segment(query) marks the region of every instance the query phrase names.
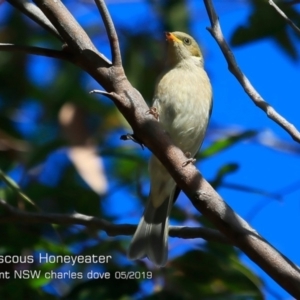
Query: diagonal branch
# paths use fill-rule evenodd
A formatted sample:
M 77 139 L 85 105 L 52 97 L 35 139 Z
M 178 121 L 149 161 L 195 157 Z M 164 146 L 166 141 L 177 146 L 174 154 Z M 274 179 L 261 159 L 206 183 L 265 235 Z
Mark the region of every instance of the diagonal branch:
M 276 4 L 276 3 L 273 2 L 275 1 L 269 0 L 269 3 L 281 16 L 294 30 L 297 34 L 300 34 L 300 28 L 297 27 L 293 21 L 289 18 L 288 17 Z
M 86 33 L 60 0 L 55 1 L 39 0 L 34 0 L 37 6 L 39 7 L 61 35 L 66 43 L 69 51 L 73 53 L 76 57 L 76 64 L 82 68 L 98 81 L 99 77 L 100 78 L 102 86 L 106 89 L 111 86 L 108 73 L 108 69 L 111 65 L 111 61 L 98 51 Z
M 28 0 L 8 0 L 6 1 L 19 10 L 30 18 L 37 23 L 42 27 L 54 35 L 63 42 L 63 40 L 61 36 L 56 29 L 49 20 L 44 14 L 37 6 L 32 3 L 27 1 Z
M 74 62 L 74 60 L 72 54 L 65 51 L 54 50 L 46 48 L 31 46 L 21 46 L 13 44 L 7 43 L 0 43 L 0 51 L 20 52 L 23 53 L 42 56 L 65 60 L 67 61 Z
M 255 89 L 245 75 L 240 69 L 231 50 L 226 41 L 222 33 L 218 17 L 216 13 L 211 0 L 204 0 L 206 8 L 210 21 L 212 28 L 207 28 L 218 44 L 228 64 L 228 67 L 231 73 L 235 76 L 254 103 L 257 106 L 265 112 L 267 116 L 289 133 L 293 140 L 300 143 L 300 132 L 296 129 L 294 125 L 289 122 L 283 117 L 268 103 L 267 103 Z
M 108 10 L 105 4 L 104 0 L 95 0 L 95 2 L 99 10 L 106 29 L 109 40 L 111 51 L 112 57 L 112 61 L 114 66 L 120 66 L 122 65 L 122 61 L 119 44 L 118 38 L 113 21 L 112 20 Z
M 16 208 L 12 206 L 0 198 L 0 205 L 6 212 L 0 216 L 0 223 L 16 223 L 20 222 L 33 223 L 47 223 L 62 225 L 83 225 L 90 228 L 103 230 L 109 236 L 129 235 L 133 235 L 136 229 L 136 225 L 126 224 L 114 224 L 103 219 L 78 213 L 69 214 L 37 213 L 27 212 Z M 217 230 L 200 227 L 192 227 L 170 226 L 169 235 L 172 237 L 179 237 L 185 239 L 191 239 L 200 238 L 211 241 L 229 244 L 230 243 L 228 239 Z

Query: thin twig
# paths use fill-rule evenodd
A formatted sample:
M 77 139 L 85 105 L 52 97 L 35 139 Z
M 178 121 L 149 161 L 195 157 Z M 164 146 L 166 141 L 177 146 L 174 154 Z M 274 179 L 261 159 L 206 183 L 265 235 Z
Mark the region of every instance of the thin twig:
M 101 74 L 107 74 L 107 67 L 111 66 L 110 60 L 101 53 L 100 54 L 90 39 L 87 34 L 72 15 L 68 11 L 64 5 L 61 1 L 33 0 L 33 1 L 42 11 L 50 21 L 59 33 L 63 38 L 68 47 L 71 51 L 77 58 L 76 64 L 80 66 L 84 65 L 86 72 L 93 68 L 93 71 L 97 73 L 101 71 Z M 95 71 L 95 66 L 97 70 Z M 105 78 L 102 79 L 105 81 Z
M 262 189 L 260 189 L 248 186 L 239 184 L 226 182 L 222 182 L 221 185 L 222 188 L 226 188 L 235 190 L 239 191 L 243 191 L 243 192 L 256 194 L 265 196 L 266 197 L 274 199 L 278 201 L 282 201 L 282 195 L 275 193 L 268 192 Z
M 275 1 L 269 0 L 269 3 L 282 17 L 294 30 L 297 34 L 300 34 L 300 30 L 290 18 L 273 2 Z
M 207 28 L 218 44 L 228 64 L 228 67 L 231 73 L 235 76 L 242 86 L 247 94 L 251 98 L 255 105 L 262 109 L 267 115 L 271 119 L 284 129 L 284 130 L 290 134 L 294 141 L 300 143 L 300 132 L 296 129 L 294 125 L 289 122 L 276 111 L 270 104 L 265 101 L 252 85 L 248 79 L 240 69 L 231 50 L 226 41 L 222 33 L 218 17 L 213 6 L 212 1 L 208 0 L 204 0 L 204 1 L 212 27 L 211 28 Z
M 119 44 L 118 38 L 113 21 L 112 20 L 110 14 L 104 1 L 105 0 L 95 0 L 95 2 L 98 8 L 105 26 L 109 40 L 111 51 L 112 58 L 112 62 L 114 66 L 120 66 L 122 65 L 122 61 Z
M 18 184 L 12 179 L 8 176 L 0 169 L 0 179 L 2 179 L 5 183 L 8 186 L 17 194 L 25 201 L 29 203 L 33 206 L 37 208 L 38 209 L 37 205 L 23 192 Z
M 0 179 L 2 179 L 5 183 L 8 186 L 22 199 L 32 205 L 35 209 L 41 213 L 42 213 L 42 211 L 38 205 L 29 197 L 24 193 L 19 185 L 11 178 L 7 175 L 0 169 Z M 12 206 L 8 205 L 4 205 L 6 202 L 2 200 L 0 198 L 0 201 L 2 201 L 2 203 L 0 203 L 7 213 L 12 214 L 13 209 L 15 209 Z M 61 242 L 63 245 L 63 242 L 56 228 L 51 224 L 52 228 L 53 226 L 54 231 Z
M 49 20 L 44 14 L 37 6 L 32 3 L 25 0 L 7 0 L 8 4 L 9 3 L 16 8 L 26 15 L 45 29 L 54 35 L 63 42 L 63 39 L 51 22 Z
M 113 92 L 108 92 L 101 90 L 93 90 L 88 93 L 90 94 L 100 94 L 105 96 L 109 98 L 114 101 L 121 101 L 123 100 L 122 97 L 117 94 Z
M 270 201 L 266 201 L 270 199 L 263 198 L 262 199 L 258 201 L 256 205 L 255 204 L 247 214 L 245 218 L 248 222 L 252 222 L 254 218 L 255 217 L 268 205 L 274 203 Z M 300 182 L 298 179 L 297 181 L 290 184 L 283 188 L 282 188 L 276 192 L 276 194 L 281 195 L 282 198 L 292 193 L 299 191 L 300 187 Z
M 62 51 L 45 48 L 32 46 L 23 46 L 7 43 L 0 43 L 0 51 L 20 52 L 35 55 L 44 56 L 53 58 L 60 59 L 72 62 L 73 61 L 72 56 L 72 54 L 66 51 Z
M 68 214 L 42 213 L 27 212 L 16 208 L 0 198 L 0 205 L 5 211 L 5 213 L 1 215 L 0 223 L 18 222 L 37 223 L 46 223 L 64 225 L 83 225 L 92 228 L 103 230 L 110 236 L 129 235 L 133 235 L 136 229 L 136 225 L 126 224 L 114 224 L 102 219 L 78 213 Z M 170 226 L 169 233 L 170 237 L 178 237 L 188 239 L 202 238 L 208 241 L 212 241 L 229 244 L 229 240 L 217 230 L 200 227 L 192 227 Z

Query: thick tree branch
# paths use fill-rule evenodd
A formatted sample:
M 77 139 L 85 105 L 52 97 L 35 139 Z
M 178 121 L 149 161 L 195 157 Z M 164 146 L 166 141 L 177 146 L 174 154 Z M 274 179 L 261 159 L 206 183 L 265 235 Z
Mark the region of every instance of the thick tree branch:
M 273 2 L 275 1 L 269 0 L 269 3 L 279 14 L 294 30 L 297 34 L 300 34 L 300 29 L 293 23 L 291 19 L 287 17 L 287 15 Z
M 267 115 L 271 119 L 284 129 L 284 130 L 290 134 L 294 141 L 300 143 L 300 132 L 296 129 L 294 125 L 289 122 L 283 117 L 268 103 L 267 103 L 255 89 L 245 75 L 240 69 L 231 50 L 226 41 L 222 33 L 218 17 L 215 11 L 211 0 L 204 0 L 205 5 L 207 10 L 210 21 L 212 28 L 207 28 L 218 44 L 228 64 L 228 68 L 230 71 L 237 79 L 240 83 L 247 94 L 251 98 L 255 105 L 262 109 Z
M 126 77 L 122 67 L 109 64 L 95 48 L 86 34 L 59 0 L 34 0 L 56 28 L 68 45 L 70 51 L 76 55 L 77 64 L 85 70 L 108 92 L 113 92 L 120 96 L 113 99 L 115 104 L 133 128 L 135 136 L 152 151 L 165 166 L 181 189 L 185 192 L 196 208 L 212 222 L 234 245 L 238 247 L 275 280 L 279 284 L 296 298 L 300 299 L 300 273 L 298 268 L 284 256 L 275 249 L 230 208 L 201 175 L 197 169 L 192 164 L 182 167 L 187 158 L 182 151 L 175 146 L 154 117 L 146 113 L 149 109 L 139 92 L 131 86 Z
M 56 29 L 38 7 L 32 3 L 27 1 L 28 0 L 8 0 L 6 1 L 19 10 L 30 18 L 37 23 L 42 27 L 54 35 L 59 39 L 62 41 L 64 40 L 62 38 Z
M 0 43 L 0 51 L 18 52 L 35 55 L 44 56 L 53 58 L 60 59 L 72 62 L 74 62 L 74 60 L 71 53 L 69 53 L 66 51 L 62 51 L 54 50 L 46 48 L 31 46 L 21 46 L 13 44 L 5 43 Z
M 60 225 L 83 225 L 90 228 L 102 230 L 109 236 L 129 235 L 133 235 L 136 229 L 136 225 L 124 224 L 114 224 L 105 220 L 90 216 L 78 213 L 69 214 L 39 213 L 28 212 L 15 208 L 0 198 L 0 205 L 6 213 L 0 215 L 0 223 L 18 223 L 22 222 L 29 223 L 48 223 Z M 170 226 L 169 235 L 172 237 L 179 237 L 185 239 L 190 239 L 201 238 L 205 240 L 229 244 L 229 240 L 223 235 L 219 233 L 219 231 L 212 229 L 200 227 L 192 227 Z
M 103 20 L 107 33 L 109 40 L 111 51 L 112 57 L 112 61 L 114 66 L 121 66 L 122 64 L 122 60 L 119 46 L 119 42 L 117 34 L 112 20 L 108 10 L 105 4 L 104 0 L 95 0 L 95 2 L 99 10 Z
M 88 66 L 93 63 L 97 68 L 106 68 L 112 64 L 103 54 L 99 53 L 85 32 L 74 18 L 68 11 L 61 1 L 53 1 L 33 0 L 54 26 L 72 51 L 73 53 L 77 55 L 81 62 Z

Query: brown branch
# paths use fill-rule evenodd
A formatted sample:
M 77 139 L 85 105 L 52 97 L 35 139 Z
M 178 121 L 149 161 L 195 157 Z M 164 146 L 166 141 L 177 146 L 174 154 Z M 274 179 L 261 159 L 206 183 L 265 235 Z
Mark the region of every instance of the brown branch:
M 289 122 L 283 117 L 268 103 L 267 103 L 255 89 L 245 75 L 240 69 L 231 50 L 226 41 L 222 33 L 218 17 L 216 13 L 211 0 L 204 0 L 204 1 L 211 25 L 211 28 L 207 28 L 218 44 L 228 64 L 228 68 L 232 74 L 236 77 L 245 91 L 252 100 L 254 104 L 264 111 L 270 119 L 271 119 L 286 131 L 290 134 L 294 141 L 300 143 L 300 132 L 296 129 L 294 125 Z
M 30 2 L 22 0 L 7 0 L 8 4 L 9 3 L 16 8 L 26 15 L 31 19 L 37 23 L 42 27 L 54 35 L 59 39 L 62 41 L 64 40 L 62 38 L 56 29 L 47 18 L 44 14 L 37 6 Z
M 112 58 L 112 62 L 114 66 L 121 66 L 122 64 L 122 60 L 120 50 L 118 37 L 112 20 L 108 10 L 105 4 L 104 0 L 95 0 L 95 2 L 99 10 L 106 29 L 109 40 L 111 50 Z
M 114 224 L 103 219 L 78 213 L 68 214 L 42 213 L 43 212 L 37 213 L 28 212 L 15 208 L 0 198 L 0 206 L 5 210 L 5 214 L 0 214 L 0 223 L 18 223 L 22 222 L 29 223 L 41 223 L 63 225 L 83 225 L 87 227 L 104 231 L 108 236 L 133 235 L 136 229 L 136 225 L 126 224 Z M 190 239 L 201 238 L 206 240 L 228 244 L 229 240 L 217 230 L 200 227 L 192 227 L 170 226 L 169 235 L 172 237 L 177 237 L 185 239 Z
M 85 70 L 108 92 L 116 93 L 119 97 L 115 97 L 113 101 L 132 127 L 136 137 L 152 151 L 170 173 L 178 185 L 189 198 L 197 209 L 214 224 L 216 228 L 226 236 L 234 245 L 238 247 L 280 285 L 296 298 L 300 300 L 300 273 L 298 268 L 288 259 L 274 248 L 265 240 L 245 221 L 231 209 L 201 175 L 194 165 L 190 164 L 185 167 L 181 167 L 186 160 L 184 153 L 172 143 L 170 138 L 161 127 L 159 123 L 152 115 L 146 114 L 149 108 L 139 92 L 131 86 L 126 77 L 122 67 L 109 64 L 95 48 L 86 34 L 73 17 L 59 0 L 34 0 L 62 36 L 67 43 L 70 49 L 76 56 L 77 64 Z
M 69 53 L 66 51 L 62 51 L 54 50 L 46 48 L 31 46 L 23 46 L 7 43 L 0 43 L 0 51 L 20 52 L 23 53 L 42 56 L 65 60 L 67 61 L 74 62 L 74 58 L 73 58 L 71 53 Z
M 229 240 L 222 234 L 217 230 L 207 228 L 199 227 L 191 227 L 173 226 L 169 226 L 169 236 L 172 237 L 176 237 L 184 239 L 189 239 L 200 238 L 204 239 L 208 241 L 218 242 L 226 244 L 231 244 Z
M 107 76 L 107 72 L 106 68 L 112 64 L 102 53 L 99 53 L 86 33 L 81 27 L 75 19 L 68 11 L 64 5 L 61 1 L 53 1 L 33 0 L 36 4 L 43 12 L 53 25 L 62 37 L 67 44 L 70 50 L 76 55 L 77 55 L 79 60 L 81 60 L 76 63 L 82 66 L 82 64 L 89 69 L 91 64 L 93 65 L 92 70 L 96 68 L 101 68 L 103 73 Z
M 269 0 L 269 3 L 279 14 L 294 30 L 297 34 L 300 34 L 300 30 L 291 19 L 287 17 L 287 15 L 273 2 L 275 1 Z

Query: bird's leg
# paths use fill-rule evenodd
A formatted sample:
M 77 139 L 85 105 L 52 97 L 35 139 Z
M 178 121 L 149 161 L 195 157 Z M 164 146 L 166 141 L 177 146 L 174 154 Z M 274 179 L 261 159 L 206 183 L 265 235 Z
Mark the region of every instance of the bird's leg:
M 146 114 L 149 114 L 153 115 L 159 122 L 159 115 L 158 111 L 156 107 L 150 107 L 148 111 L 146 111 Z
M 131 134 L 127 133 L 126 135 L 123 135 L 119 138 L 122 140 L 130 140 L 140 145 L 143 150 L 144 150 L 144 144 L 134 135 L 136 134 Z
M 185 155 L 187 158 L 187 159 L 182 165 L 182 167 L 184 167 L 191 163 L 193 163 L 197 160 L 195 159 L 192 157 L 191 158 L 191 154 L 190 152 L 186 152 Z

